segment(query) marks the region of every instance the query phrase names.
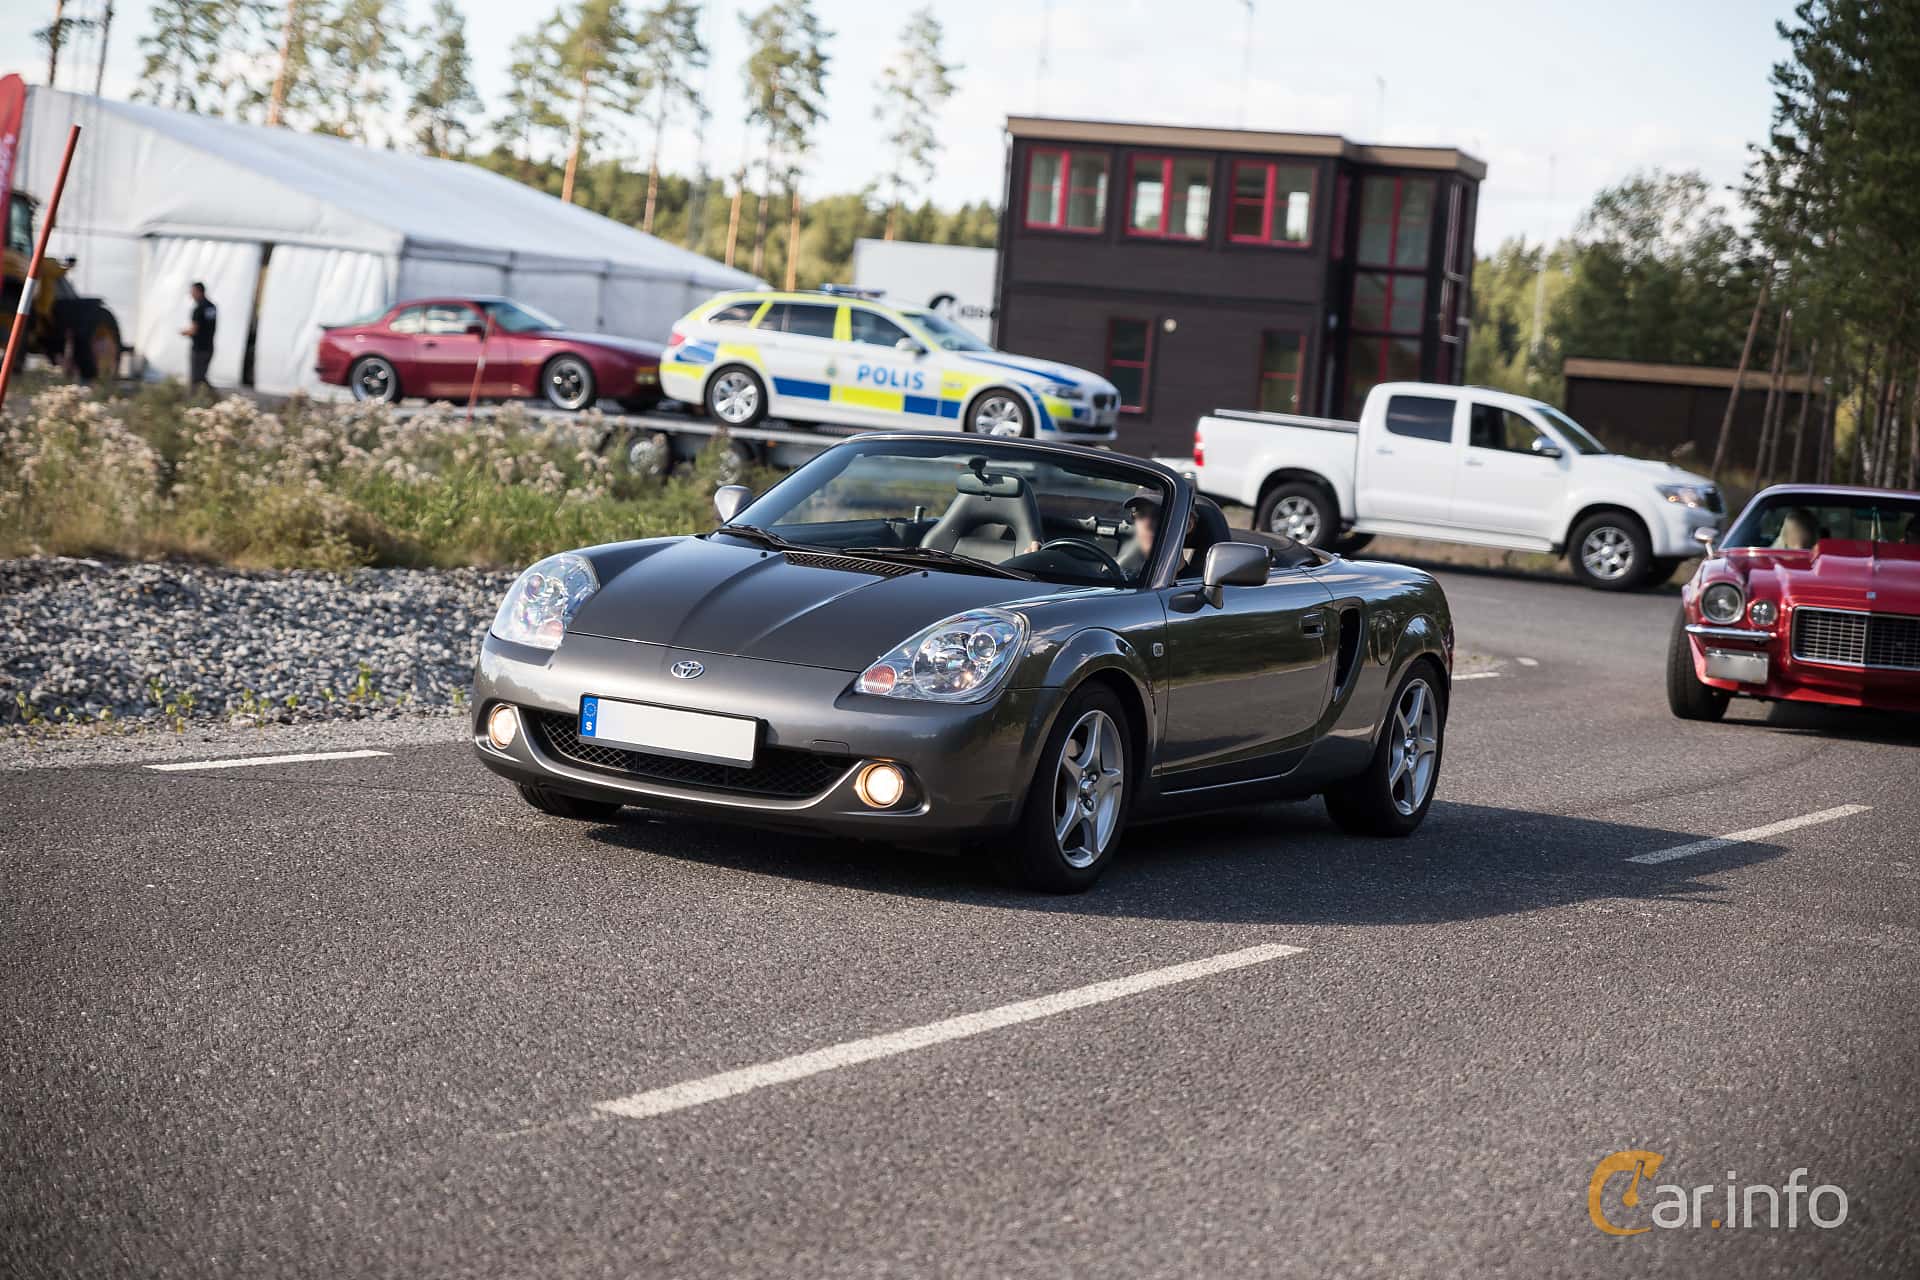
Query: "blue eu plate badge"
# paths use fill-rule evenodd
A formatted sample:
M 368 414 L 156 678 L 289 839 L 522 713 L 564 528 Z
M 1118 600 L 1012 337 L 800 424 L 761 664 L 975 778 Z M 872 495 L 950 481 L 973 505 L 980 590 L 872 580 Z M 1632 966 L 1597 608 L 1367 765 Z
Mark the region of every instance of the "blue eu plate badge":
M 590 696 L 582 698 L 580 713 L 580 725 L 579 736 L 586 738 L 594 737 L 598 715 L 598 698 Z

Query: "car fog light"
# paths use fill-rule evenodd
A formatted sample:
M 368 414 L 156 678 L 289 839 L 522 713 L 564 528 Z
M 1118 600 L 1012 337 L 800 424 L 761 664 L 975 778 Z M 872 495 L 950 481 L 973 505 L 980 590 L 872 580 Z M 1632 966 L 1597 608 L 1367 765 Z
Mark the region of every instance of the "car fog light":
M 1767 600 L 1757 600 L 1750 605 L 1749 616 L 1751 621 L 1755 626 L 1770 627 L 1775 623 L 1778 617 L 1778 608 L 1774 601 Z
M 494 708 L 488 718 L 488 738 L 496 749 L 505 750 L 514 742 L 518 731 L 518 719 L 516 711 L 512 706 L 503 704 Z
M 860 799 L 870 807 L 880 809 L 888 808 L 899 802 L 905 791 L 904 775 L 898 766 L 888 763 L 874 763 L 862 769 L 856 779 L 855 790 Z

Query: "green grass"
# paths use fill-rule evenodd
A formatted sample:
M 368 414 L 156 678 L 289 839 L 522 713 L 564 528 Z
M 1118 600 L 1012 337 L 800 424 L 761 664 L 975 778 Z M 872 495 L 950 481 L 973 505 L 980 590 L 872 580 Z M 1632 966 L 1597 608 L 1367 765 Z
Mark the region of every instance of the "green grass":
M 712 525 L 711 493 L 722 480 L 725 442 L 717 439 L 697 461 L 665 480 L 627 472 L 616 442 L 600 453 L 608 425 L 592 412 L 560 424 L 534 420 L 514 409 L 468 424 L 458 410 L 439 408 L 401 422 L 384 408 L 293 400 L 271 412 L 242 397 L 198 401 L 170 382 L 117 398 L 72 385 L 29 385 L 15 389 L 0 420 L 0 555 L 57 554 L 149 558 L 183 556 L 239 566 L 341 570 L 363 565 L 518 567 L 564 547 L 697 530 Z

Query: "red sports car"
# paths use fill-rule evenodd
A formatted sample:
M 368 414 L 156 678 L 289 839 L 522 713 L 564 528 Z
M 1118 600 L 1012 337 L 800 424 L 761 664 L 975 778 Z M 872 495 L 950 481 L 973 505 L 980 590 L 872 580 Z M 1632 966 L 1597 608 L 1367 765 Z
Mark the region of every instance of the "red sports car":
M 1682 719 L 1718 719 L 1733 696 L 1920 712 L 1920 493 L 1834 486 L 1786 485 L 1766 489 L 1752 500 L 1687 583 L 1670 646 L 1667 683 L 1670 707 Z
M 404 396 L 463 401 L 473 394 L 478 376 L 478 398 L 493 400 L 539 397 L 563 410 L 583 410 L 611 397 L 632 412 L 652 408 L 661 398 L 658 369 L 663 344 L 606 335 L 571 332 L 551 317 L 503 298 L 479 297 L 403 301 L 376 316 L 323 328 L 314 366 L 321 382 L 349 387 L 357 400 L 395 403 Z

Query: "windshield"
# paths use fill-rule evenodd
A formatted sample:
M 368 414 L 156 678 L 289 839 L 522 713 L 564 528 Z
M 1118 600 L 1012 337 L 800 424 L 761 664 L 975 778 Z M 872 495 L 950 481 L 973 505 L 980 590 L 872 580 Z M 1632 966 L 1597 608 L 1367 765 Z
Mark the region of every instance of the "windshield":
M 500 331 L 518 333 L 558 330 L 564 327 L 557 319 L 533 309 L 505 300 L 481 301 L 477 304 L 492 317 L 494 327 Z
M 1150 560 L 1151 532 L 1136 529 L 1127 504 L 1144 496 L 1162 510 L 1172 497 L 1169 483 L 1159 474 L 1117 459 L 1085 458 L 987 442 L 936 440 L 862 441 L 834 447 L 785 478 L 736 516 L 733 524 L 757 527 L 804 548 L 910 561 L 938 572 L 944 559 L 957 571 L 980 571 L 955 559 L 965 557 L 1050 582 L 1106 586 L 1139 585 Z
M 1817 492 L 1787 493 L 1773 495 L 1750 506 L 1721 543 L 1722 547 L 1809 550 L 1825 538 L 1920 545 L 1920 499 L 1907 500 L 1879 497 L 1856 497 Z
M 969 332 L 936 312 L 923 310 L 907 310 L 900 312 L 924 331 L 942 349 L 961 352 L 990 352 L 995 349 L 983 342 Z
M 1608 450 L 1589 432 L 1564 414 L 1550 406 L 1536 402 L 1535 407 L 1544 416 L 1563 434 L 1578 454 L 1590 456 L 1606 454 Z

